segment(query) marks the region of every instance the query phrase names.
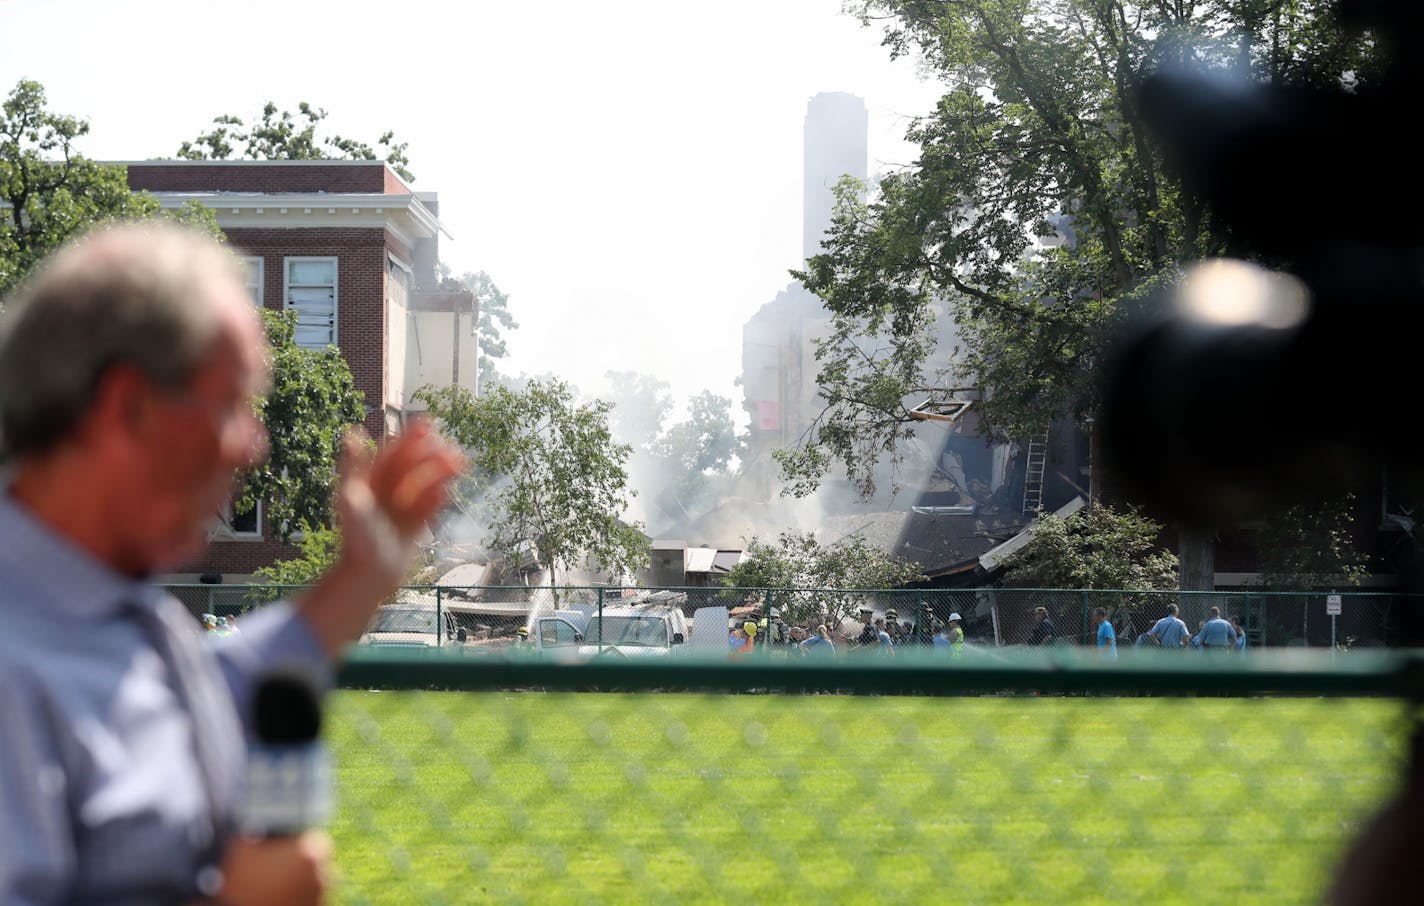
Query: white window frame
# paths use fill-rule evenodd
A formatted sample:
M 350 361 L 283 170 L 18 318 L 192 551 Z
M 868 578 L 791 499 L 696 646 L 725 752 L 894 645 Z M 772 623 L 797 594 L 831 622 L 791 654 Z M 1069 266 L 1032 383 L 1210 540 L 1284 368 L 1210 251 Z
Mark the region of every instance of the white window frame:
M 339 346 L 339 317 L 340 313 L 339 290 L 340 279 L 339 258 L 335 256 L 288 256 L 283 258 L 283 311 L 292 311 L 291 294 L 292 284 L 290 279 L 293 263 L 308 262 L 330 262 L 333 267 L 332 299 L 333 305 L 333 317 L 331 345 Z M 318 284 L 296 284 L 300 287 L 314 287 Z
M 244 531 L 234 528 L 232 524 L 234 513 L 231 501 L 224 504 L 213 528 L 209 533 L 209 537 L 213 540 L 234 541 L 261 541 L 264 536 L 264 510 L 263 503 L 259 500 L 255 506 L 256 528 L 251 531 Z
M 252 281 L 246 286 L 258 309 L 264 308 L 263 292 L 265 280 L 265 258 L 261 256 L 238 256 L 239 260 L 243 262 L 248 268 L 247 272 Z

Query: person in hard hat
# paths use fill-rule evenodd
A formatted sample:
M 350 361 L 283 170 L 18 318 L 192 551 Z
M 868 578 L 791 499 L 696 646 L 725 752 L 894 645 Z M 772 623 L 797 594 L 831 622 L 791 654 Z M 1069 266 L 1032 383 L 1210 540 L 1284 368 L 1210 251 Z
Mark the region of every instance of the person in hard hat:
M 208 613 L 203 613 L 201 619 L 204 627 L 206 631 L 211 633 L 216 632 L 218 623 L 217 618 L 214 614 Z
M 962 627 L 962 619 L 959 613 L 955 612 L 950 614 L 947 620 L 948 628 L 946 634 L 948 641 L 949 651 L 951 658 L 959 658 L 962 654 L 964 643 L 964 633 Z

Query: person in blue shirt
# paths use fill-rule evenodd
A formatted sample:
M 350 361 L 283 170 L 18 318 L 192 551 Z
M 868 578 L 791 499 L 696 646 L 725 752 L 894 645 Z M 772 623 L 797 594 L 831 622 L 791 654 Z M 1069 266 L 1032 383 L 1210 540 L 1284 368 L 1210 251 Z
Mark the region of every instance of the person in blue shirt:
M 885 627 L 885 618 L 877 617 L 874 622 L 878 644 L 878 654 L 887 656 L 893 654 L 893 641 Z
M 1224 651 L 1234 647 L 1237 640 L 1237 633 L 1230 623 L 1221 617 L 1219 607 L 1212 606 L 1209 612 L 1209 618 L 1202 626 L 1201 630 L 1192 640 L 1193 646 L 1208 650 Z
M 1239 616 L 1233 616 L 1231 619 L 1233 629 L 1236 633 L 1236 639 L 1233 649 L 1235 652 L 1242 653 L 1246 652 L 1247 644 L 1246 630 Z
M 291 602 L 273 604 L 245 618 L 243 634 L 202 643 L 188 609 L 151 579 L 199 556 L 238 472 L 262 463 L 267 436 L 254 401 L 270 384 L 266 339 L 237 259 L 209 238 L 148 222 L 99 230 L 56 253 L 4 307 L 0 326 L 0 617 L 0 881 L 0 904 L 216 904 L 252 906 L 323 903 L 330 843 L 320 831 L 257 838 L 242 824 L 245 720 L 261 673 L 281 665 L 325 679 L 380 605 L 403 581 L 462 461 L 427 422 L 412 422 L 375 452 L 359 435 L 347 435 L 334 497 L 343 550 L 322 581 Z
M 835 646 L 825 625 L 818 625 L 815 633 L 800 644 L 801 649 L 805 654 L 822 655 L 830 655 L 835 653 Z
M 1169 604 L 1167 608 L 1168 614 L 1155 623 L 1145 636 L 1153 645 L 1173 650 L 1179 650 L 1186 646 L 1190 634 L 1187 625 L 1178 617 L 1178 608 L 1176 604 Z
M 1096 645 L 1100 655 L 1109 660 L 1115 661 L 1118 657 L 1115 632 L 1111 623 L 1107 618 L 1106 611 L 1102 608 L 1095 608 L 1092 615 L 1096 631 Z
M 945 631 L 944 623 L 936 622 L 934 628 L 934 634 L 932 638 L 932 644 L 937 654 L 948 654 L 950 647 L 950 643 Z

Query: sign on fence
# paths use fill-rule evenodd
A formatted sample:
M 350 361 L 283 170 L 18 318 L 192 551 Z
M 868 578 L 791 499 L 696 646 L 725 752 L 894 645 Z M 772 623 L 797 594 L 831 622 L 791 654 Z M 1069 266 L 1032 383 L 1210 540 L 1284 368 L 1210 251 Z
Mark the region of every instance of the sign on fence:
M 1326 596 L 1326 607 L 1327 615 L 1334 616 L 1342 615 L 1342 596 L 1338 594 L 1331 594 Z

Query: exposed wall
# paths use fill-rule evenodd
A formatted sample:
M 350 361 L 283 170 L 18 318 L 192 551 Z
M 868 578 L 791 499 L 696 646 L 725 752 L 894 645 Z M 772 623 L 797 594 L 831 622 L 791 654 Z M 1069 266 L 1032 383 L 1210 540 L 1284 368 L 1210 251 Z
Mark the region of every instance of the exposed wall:
M 477 312 L 472 294 L 462 291 L 455 293 L 417 293 L 413 295 L 409 311 L 405 349 L 404 399 L 403 408 L 412 409 L 411 395 L 423 385 L 446 386 L 456 384 L 473 392 L 477 391 L 478 357 L 477 339 L 474 334 Z

